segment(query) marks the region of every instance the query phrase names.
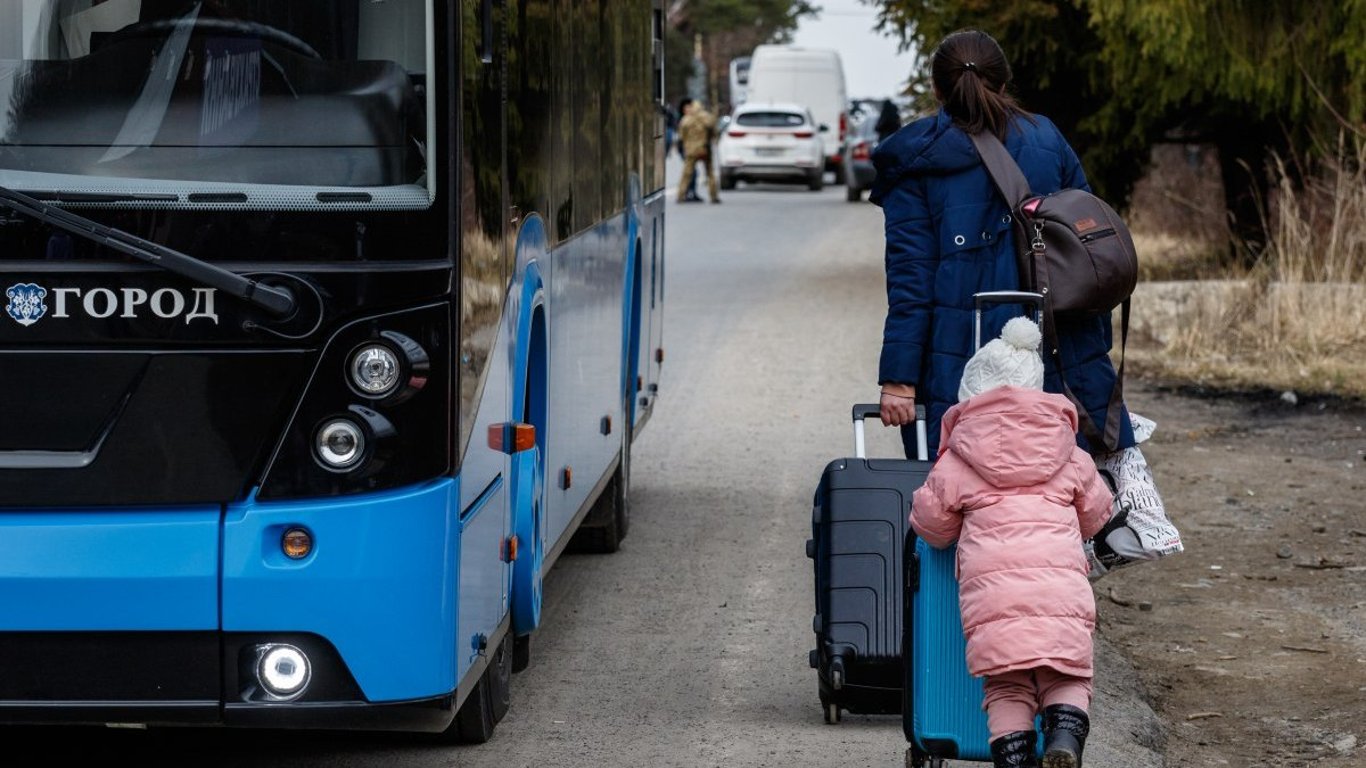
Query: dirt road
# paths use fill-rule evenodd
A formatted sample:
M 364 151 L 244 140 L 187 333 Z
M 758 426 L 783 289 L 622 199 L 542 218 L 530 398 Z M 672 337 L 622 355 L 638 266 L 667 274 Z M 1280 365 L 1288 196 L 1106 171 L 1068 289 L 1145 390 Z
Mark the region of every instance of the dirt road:
M 1130 387 L 1131 408 L 1160 422 L 1159 431 L 1144 449 L 1173 518 L 1182 530 L 1187 552 L 1156 564 L 1144 564 L 1106 576 L 1096 586 L 1103 635 L 1130 655 L 1167 731 L 1165 754 L 1169 766 L 1319 766 L 1331 768 L 1366 765 L 1366 431 L 1366 408 L 1341 403 L 1304 401 L 1294 406 L 1276 397 L 1183 396 L 1150 385 Z

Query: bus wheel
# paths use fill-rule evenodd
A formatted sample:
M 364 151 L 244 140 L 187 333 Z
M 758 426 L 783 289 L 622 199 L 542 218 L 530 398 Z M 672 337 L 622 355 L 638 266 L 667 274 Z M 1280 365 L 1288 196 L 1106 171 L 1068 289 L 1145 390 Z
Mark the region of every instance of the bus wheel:
M 510 633 L 505 635 L 476 686 L 467 698 L 451 724 L 442 735 L 445 739 L 456 743 L 481 744 L 490 740 L 498 723 L 509 711 L 511 700 L 510 696 L 512 664 L 512 637 Z
M 629 439 L 623 445 L 616 471 L 572 538 L 568 549 L 574 552 L 600 554 L 614 553 L 619 550 L 621 540 L 625 538 L 630 523 L 628 502 L 629 480 Z
M 518 673 L 528 668 L 530 664 L 531 654 L 531 635 L 514 637 L 511 667 L 512 673 Z

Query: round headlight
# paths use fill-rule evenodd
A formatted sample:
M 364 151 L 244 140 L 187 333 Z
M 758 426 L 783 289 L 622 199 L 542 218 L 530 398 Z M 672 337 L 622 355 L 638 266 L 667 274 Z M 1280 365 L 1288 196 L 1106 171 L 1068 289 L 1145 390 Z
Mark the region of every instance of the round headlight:
M 356 465 L 362 457 L 365 446 L 364 434 L 358 425 L 347 419 L 335 419 L 324 424 L 318 431 L 316 439 L 316 450 L 318 458 L 327 469 L 344 470 Z
M 381 397 L 393 391 L 399 384 L 401 369 L 398 357 L 389 347 L 381 344 L 368 344 L 356 350 L 352 355 L 348 368 L 352 383 L 360 394 L 372 397 Z
M 266 690 L 274 696 L 284 698 L 292 697 L 302 693 L 310 678 L 310 665 L 306 656 L 297 648 L 287 645 L 263 646 L 261 650 L 257 671 L 258 679 Z

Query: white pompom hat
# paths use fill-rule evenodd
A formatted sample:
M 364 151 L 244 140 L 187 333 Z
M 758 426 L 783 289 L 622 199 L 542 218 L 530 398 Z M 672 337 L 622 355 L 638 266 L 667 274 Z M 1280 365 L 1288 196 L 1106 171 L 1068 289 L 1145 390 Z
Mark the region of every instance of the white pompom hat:
M 1041 333 L 1037 324 L 1024 317 L 1016 317 L 1007 322 L 1000 337 L 982 346 L 966 365 L 958 393 L 960 402 L 997 387 L 1009 385 L 1039 390 L 1043 388 L 1044 367 L 1040 354 Z

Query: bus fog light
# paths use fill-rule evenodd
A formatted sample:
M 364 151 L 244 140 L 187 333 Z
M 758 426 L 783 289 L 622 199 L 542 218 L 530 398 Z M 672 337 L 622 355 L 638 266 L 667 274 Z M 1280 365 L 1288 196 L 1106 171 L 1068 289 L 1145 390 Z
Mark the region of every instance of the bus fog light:
M 352 354 L 348 368 L 352 383 L 359 393 L 369 397 L 381 397 L 390 393 L 398 386 L 401 374 L 401 367 L 397 354 L 384 344 L 368 344 L 359 348 Z
M 333 470 L 346 470 L 356 465 L 361 459 L 365 446 L 365 439 L 361 428 L 349 419 L 335 419 L 327 422 L 318 430 L 315 443 L 316 453 L 324 467 Z
M 263 645 L 257 647 L 258 655 L 256 675 L 262 687 L 271 695 L 283 699 L 289 699 L 301 695 L 309 683 L 311 675 L 311 666 L 305 654 L 296 647 L 288 645 Z

